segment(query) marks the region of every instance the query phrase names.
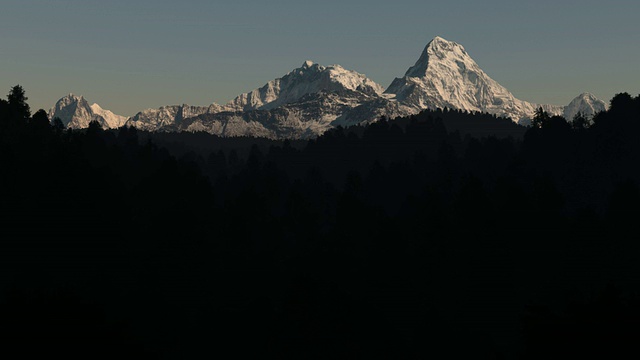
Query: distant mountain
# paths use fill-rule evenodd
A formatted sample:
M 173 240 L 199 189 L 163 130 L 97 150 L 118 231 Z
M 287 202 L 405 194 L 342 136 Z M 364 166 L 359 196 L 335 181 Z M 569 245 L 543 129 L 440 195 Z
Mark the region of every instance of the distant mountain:
M 378 96 L 369 96 L 358 91 L 346 90 L 331 92 L 322 90 L 318 92 L 307 94 L 293 102 L 284 104 L 273 109 L 230 112 L 226 111 L 210 114 L 201 115 L 187 120 L 180 124 L 175 130 L 191 131 L 204 131 L 221 136 L 257 136 L 277 139 L 292 138 L 313 138 L 338 125 L 348 125 L 372 122 L 390 114 L 395 117 L 407 114 L 398 105 Z
M 415 64 L 407 70 L 404 77 L 395 79 L 385 93 L 395 96 L 396 100 L 418 111 L 427 108 L 446 108 L 485 112 L 504 117 L 509 117 L 516 121 L 531 117 L 537 108 L 541 106 L 547 111 L 554 114 L 562 114 L 563 108 L 559 106 L 533 104 L 518 99 L 504 87 L 488 76 L 469 55 L 461 45 L 446 40 L 440 37 L 436 37 L 428 44 Z
M 348 90 L 359 92 L 366 95 L 376 97 L 384 91 L 382 87 L 365 76 L 356 72 L 347 70 L 339 65 L 325 67 L 308 60 L 299 67 L 280 78 L 270 81 L 262 87 L 240 95 L 226 105 L 228 109 L 236 111 L 267 110 L 286 104 L 293 103 L 308 94 L 314 94 L 322 91 L 332 93 Z
M 414 114 L 426 109 L 446 108 L 493 114 L 527 125 L 537 109 L 541 107 L 551 115 L 561 115 L 570 120 L 579 112 L 588 117 L 606 109 L 606 104 L 591 94 L 584 93 L 565 106 L 532 103 L 518 99 L 504 87 L 488 76 L 459 44 L 437 37 L 428 43 L 418 60 L 401 78 L 396 78 L 386 90 L 364 75 L 337 65 L 323 66 L 307 60 L 299 67 L 259 88 L 240 95 L 224 105 L 214 104 L 207 106 L 175 105 L 145 110 L 128 119 L 101 108 L 96 104 L 89 106 L 84 98 L 71 95 L 61 99 L 50 112 L 50 117 L 60 117 L 64 124 L 72 128 L 85 128 L 94 119 L 109 128 L 125 125 L 149 131 L 203 131 L 222 136 L 257 136 L 275 138 L 313 138 L 333 127 L 375 122 L 383 116 L 392 118 Z
M 97 121 L 101 124 L 103 128 L 117 128 L 123 126 L 127 119 L 125 116 L 116 115 L 111 111 L 103 109 L 96 103 L 90 105 L 84 97 L 69 94 L 58 101 L 53 108 L 50 109 L 48 114 L 50 119 L 59 118 L 66 127 L 74 129 L 88 128 L 90 121 Z
M 147 131 L 157 131 L 164 128 L 175 127 L 180 125 L 183 120 L 205 114 L 212 113 L 216 113 L 222 111 L 222 107 L 215 103 L 208 106 L 193 106 L 185 104 L 179 105 L 164 106 L 157 109 L 148 109 L 138 113 L 129 119 L 125 124 Z
M 437 37 L 428 44 L 415 64 L 407 70 L 404 77 L 395 79 L 385 92 L 399 102 L 417 111 L 427 108 L 447 108 L 484 112 L 510 118 L 517 122 L 527 124 L 537 109 L 541 108 L 553 115 L 564 115 L 569 121 L 579 112 L 589 117 L 606 108 L 606 103 L 587 93 L 580 95 L 567 106 L 532 103 L 518 99 L 504 87 L 488 76 L 469 55 L 462 45 Z
M 258 136 L 274 138 L 309 138 L 318 136 L 337 124 L 355 124 L 376 119 L 388 113 L 400 115 L 405 113 L 391 110 L 394 106 L 381 96 L 384 89 L 364 75 L 345 69 L 339 65 L 323 66 L 306 60 L 302 65 L 281 77 L 271 81 L 262 87 L 241 95 L 223 106 L 213 104 L 208 107 L 197 107 L 184 105 L 163 107 L 157 110 L 149 110 L 139 113 L 128 121 L 127 125 L 151 131 L 203 131 L 222 136 Z
M 579 113 L 587 117 L 591 117 L 597 113 L 603 111 L 607 110 L 607 104 L 603 101 L 597 98 L 593 95 L 589 93 L 583 93 L 577 97 L 568 105 L 564 109 L 563 114 L 566 120 L 570 121 Z

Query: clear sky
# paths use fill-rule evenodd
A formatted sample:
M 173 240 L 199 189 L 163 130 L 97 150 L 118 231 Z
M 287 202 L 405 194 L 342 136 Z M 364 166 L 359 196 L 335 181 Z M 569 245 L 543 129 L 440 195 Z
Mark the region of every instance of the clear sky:
M 416 61 L 427 42 L 437 35 L 462 44 L 485 72 L 523 100 L 564 105 L 580 93 L 589 91 L 607 102 L 616 93 L 626 91 L 634 95 L 640 94 L 640 0 L 538 0 L 534 1 L 496 0 L 477 1 L 377 0 L 247 0 L 241 1 L 205 0 L 3 0 L 0 4 L 0 92 L 4 96 L 15 83 L 24 86 L 33 109 L 49 108 L 61 97 L 72 92 L 119 114 L 130 116 L 140 110 L 172 104 L 208 105 L 213 102 L 224 103 L 239 94 L 261 86 L 299 66 L 307 59 L 326 65 L 337 64 L 365 74 L 385 87 Z

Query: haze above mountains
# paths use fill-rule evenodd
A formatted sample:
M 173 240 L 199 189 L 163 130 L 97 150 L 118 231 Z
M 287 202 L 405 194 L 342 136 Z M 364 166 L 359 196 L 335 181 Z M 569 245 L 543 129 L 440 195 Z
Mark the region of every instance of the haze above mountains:
M 149 131 L 202 131 L 221 136 L 254 136 L 274 138 L 313 138 L 338 125 L 346 126 L 374 122 L 384 116 L 390 118 L 414 114 L 426 109 L 445 108 L 487 113 L 509 118 L 522 124 L 528 124 L 536 109 L 541 107 L 552 115 L 561 115 L 570 120 L 579 112 L 588 117 L 606 109 L 606 104 L 589 93 L 583 93 L 566 106 L 531 103 L 518 99 L 506 89 L 488 76 L 459 44 L 437 37 L 427 45 L 417 62 L 409 68 L 403 77 L 395 79 L 386 90 L 378 84 L 364 75 L 337 65 L 323 66 L 306 60 L 301 66 L 255 90 L 240 95 L 224 105 L 212 104 L 208 106 L 174 105 L 144 110 L 129 118 L 117 115 L 95 104 L 91 105 L 81 96 L 69 95 L 59 100 L 49 112 L 50 120 L 58 116 L 68 128 L 85 128 L 93 119 L 106 128 L 115 128 L 125 125 Z

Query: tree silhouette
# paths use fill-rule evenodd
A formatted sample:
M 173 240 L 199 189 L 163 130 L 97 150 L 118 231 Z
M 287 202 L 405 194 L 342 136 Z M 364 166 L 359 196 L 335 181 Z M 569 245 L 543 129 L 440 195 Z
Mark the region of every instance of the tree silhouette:
M 535 128 L 542 128 L 550 119 L 551 118 L 547 112 L 542 109 L 542 107 L 539 107 L 536 111 L 532 120 L 532 126 Z
M 59 117 L 55 117 L 51 122 L 51 125 L 54 130 L 59 133 L 64 130 L 65 127 L 62 121 Z
M 8 126 L 8 122 L 12 120 L 12 117 L 10 116 L 9 109 L 9 104 L 6 100 L 2 99 L 0 99 L 0 129 L 2 129 Z
M 586 129 L 590 126 L 590 120 L 586 118 L 586 116 L 580 112 L 578 112 L 571 121 L 571 126 L 574 130 L 578 131 L 582 131 Z
M 380 354 L 404 358 L 441 357 L 472 354 L 480 358 L 552 358 L 558 354 L 589 355 L 590 348 L 604 358 L 612 343 L 634 356 L 638 314 L 636 293 L 639 285 L 637 205 L 640 200 L 640 98 L 622 94 L 613 99 L 611 108 L 596 115 L 592 126 L 572 126 L 563 118 L 538 111 L 539 126 L 528 128 L 489 114 L 437 109 L 368 125 L 332 129 L 316 139 L 284 141 L 243 137 L 222 138 L 202 132 L 151 133 L 133 128 L 102 129 L 99 122 L 92 122 L 88 129 L 66 129 L 55 118 L 49 126 L 43 110 L 26 118 L 7 101 L 0 101 L 0 261 L 4 275 L 0 284 L 0 347 L 54 343 L 44 351 L 61 349 L 77 338 L 84 341 L 74 349 L 91 358 L 144 349 L 142 357 L 172 358 L 219 357 L 225 352 L 281 358 L 369 357 Z M 613 294 L 606 289 L 609 281 L 620 291 Z M 594 302 L 591 293 L 607 295 Z
M 47 113 L 42 109 L 40 109 L 32 116 L 31 123 L 34 127 L 43 128 L 48 127 L 50 124 Z
M 10 91 L 7 97 L 10 109 L 12 110 L 16 117 L 20 119 L 27 120 L 31 115 L 30 108 L 27 102 L 28 99 L 25 94 L 25 90 L 19 85 L 15 85 Z

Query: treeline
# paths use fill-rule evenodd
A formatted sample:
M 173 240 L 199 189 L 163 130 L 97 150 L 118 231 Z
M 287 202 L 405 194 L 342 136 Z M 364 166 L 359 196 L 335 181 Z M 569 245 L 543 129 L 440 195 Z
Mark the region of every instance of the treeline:
M 0 259 L 4 271 L 1 285 L 2 341 L 7 345 L 49 343 L 49 350 L 104 358 L 123 352 L 161 358 L 185 358 L 227 354 L 289 358 L 358 358 L 368 356 L 407 358 L 558 358 L 636 353 L 635 341 L 640 318 L 638 244 L 640 128 L 640 98 L 621 93 L 613 99 L 609 110 L 589 119 L 578 117 L 570 121 L 538 111 L 530 129 L 490 115 L 447 110 L 426 111 L 414 116 L 345 129 L 339 127 L 308 143 L 257 139 L 222 139 L 204 134 L 147 134 L 131 128 L 104 131 L 96 122 L 83 131 L 65 130 L 58 121 L 49 122 L 43 110 L 31 115 L 23 89 L 17 86 L 0 102 Z M 43 347 L 25 347 L 28 351 L 41 352 Z

